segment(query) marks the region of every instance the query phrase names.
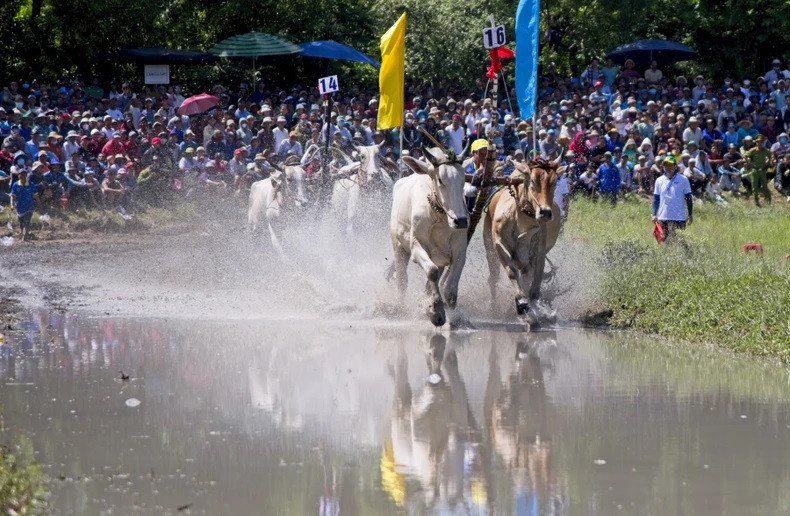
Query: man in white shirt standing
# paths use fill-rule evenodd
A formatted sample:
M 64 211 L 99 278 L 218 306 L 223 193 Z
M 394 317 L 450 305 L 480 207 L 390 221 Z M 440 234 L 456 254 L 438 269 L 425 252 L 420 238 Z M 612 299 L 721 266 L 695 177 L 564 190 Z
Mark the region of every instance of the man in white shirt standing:
M 276 121 L 277 125 L 273 130 L 274 140 L 274 147 L 275 151 L 279 150 L 280 146 L 282 142 L 288 140 L 289 136 L 289 132 L 286 126 L 286 118 L 283 116 L 279 116 Z
M 662 228 L 665 241 L 674 239 L 676 230 L 685 228 L 693 222 L 693 206 L 690 183 L 684 175 L 676 173 L 676 164 L 674 155 L 668 155 L 663 162 L 665 174 L 656 180 L 655 185 L 651 219 L 654 224 L 658 222 Z M 686 218 L 686 209 L 689 214 Z
M 459 114 L 454 114 L 452 117 L 452 123 L 446 130 L 449 140 L 451 148 L 456 155 L 460 155 L 463 150 L 464 129 L 461 125 L 461 118 Z

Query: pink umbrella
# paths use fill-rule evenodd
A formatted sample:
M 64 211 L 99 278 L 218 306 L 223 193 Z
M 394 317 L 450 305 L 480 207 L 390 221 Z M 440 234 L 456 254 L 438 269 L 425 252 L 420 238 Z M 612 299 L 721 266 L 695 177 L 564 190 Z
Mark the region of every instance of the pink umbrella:
M 215 107 L 219 102 L 218 97 L 204 93 L 203 93 L 187 98 L 177 110 L 178 115 L 192 115 L 202 113 Z

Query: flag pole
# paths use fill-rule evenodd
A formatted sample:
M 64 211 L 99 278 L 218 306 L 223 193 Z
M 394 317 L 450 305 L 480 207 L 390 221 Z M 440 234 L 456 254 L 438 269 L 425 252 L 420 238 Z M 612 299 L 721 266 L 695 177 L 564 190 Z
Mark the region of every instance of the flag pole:
M 398 129 L 399 135 L 399 152 L 398 157 L 401 161 L 401 164 L 403 164 L 403 122 L 401 120 L 401 124 Z M 402 72 L 402 79 L 401 83 L 405 85 L 405 58 L 404 61 L 404 66 Z M 401 113 L 402 120 L 403 120 L 403 109 L 402 108 Z M 399 169 L 398 171 L 399 175 L 401 172 Z M 405 98 L 405 90 L 403 95 Z
M 402 163 L 403 153 L 403 127 L 402 125 L 398 127 L 399 135 L 399 153 L 398 155 L 401 160 L 401 164 Z
M 328 93 L 324 95 L 324 120 L 327 126 L 326 130 L 324 146 L 324 151 L 322 154 L 322 177 L 320 182 L 321 188 L 321 193 L 319 196 L 319 205 L 323 206 L 326 201 L 329 179 L 329 148 L 331 136 L 330 96 Z

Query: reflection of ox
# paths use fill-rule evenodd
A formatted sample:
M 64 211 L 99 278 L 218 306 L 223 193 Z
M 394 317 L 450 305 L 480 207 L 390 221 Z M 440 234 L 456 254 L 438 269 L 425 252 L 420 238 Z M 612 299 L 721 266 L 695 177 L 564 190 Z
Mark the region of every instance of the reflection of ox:
M 307 202 L 305 192 L 305 171 L 300 165 L 287 165 L 284 171 L 278 171 L 272 174 L 269 178 L 252 183 L 250 191 L 248 214 L 248 227 L 254 234 L 265 222 L 269 233 L 273 247 L 280 253 L 284 252 L 281 243 L 284 218 L 295 209 L 303 207 Z
M 402 297 L 405 292 L 407 281 L 407 266 L 410 258 L 425 271 L 428 281 L 426 287 L 431 296 L 428 313 L 433 325 L 440 326 L 447 322 L 441 290 L 449 307 L 454 308 L 457 301 L 458 284 L 466 258 L 468 217 L 463 191 L 465 179 L 464 170 L 457 161 L 451 160 L 440 150 L 433 148 L 426 153 L 430 163 L 407 156 L 402 159 L 416 174 L 397 180 L 394 189 L 390 225 L 390 234 L 394 250 L 393 272 Z M 443 275 L 446 266 L 448 271 Z
M 492 346 L 489 361 L 489 376 L 485 399 L 485 411 L 488 422 L 489 435 L 492 448 L 500 457 L 512 479 L 517 502 L 535 507 L 534 514 L 562 514 L 563 501 L 553 457 L 552 431 L 554 424 L 553 412 L 547 399 L 543 365 L 538 353 L 539 340 L 545 340 L 545 335 L 531 334 L 529 342 L 518 342 L 514 361 L 509 354 L 505 363 L 512 364 L 512 370 L 504 371 L 507 376 L 504 382 L 501 376 L 497 346 Z
M 345 222 L 346 230 L 349 234 L 353 233 L 354 227 L 366 212 L 365 208 L 370 208 L 382 205 L 384 196 L 376 202 L 377 194 L 388 193 L 392 190 L 393 180 L 382 165 L 379 151 L 381 145 L 355 146 L 359 167 L 348 177 L 339 179 L 334 183 L 332 195 L 332 208 L 339 219 Z M 345 155 L 346 161 L 351 161 Z
M 490 501 L 494 498 L 488 491 L 491 487 L 486 466 L 489 457 L 485 453 L 479 429 L 470 408 L 465 385 L 459 373 L 456 354 L 452 346 L 446 350 L 446 341 L 443 335 L 432 335 L 426 355 L 429 377 L 421 389 L 413 393 L 408 378 L 407 358 L 401 349 L 396 366 L 391 371 L 396 385 L 391 417 L 392 456 L 397 469 L 419 480 L 421 487 L 420 491 L 428 513 L 442 513 L 450 509 L 470 506 L 467 496 Z
M 484 242 L 490 274 L 489 279 L 492 301 L 495 297 L 500 263 L 516 289 L 516 306 L 518 314 L 527 314 L 531 323 L 535 324 L 542 315 L 552 320 L 556 315 L 544 307 L 539 300 L 547 253 L 553 248 L 559 234 L 560 224 L 559 209 L 553 201 L 556 179 L 561 172 L 558 160 L 554 162 L 539 160 L 531 162 L 528 167 L 524 164 L 517 164 L 517 170 L 510 178 L 523 178 L 524 182 L 499 191 L 492 196 L 484 227 Z

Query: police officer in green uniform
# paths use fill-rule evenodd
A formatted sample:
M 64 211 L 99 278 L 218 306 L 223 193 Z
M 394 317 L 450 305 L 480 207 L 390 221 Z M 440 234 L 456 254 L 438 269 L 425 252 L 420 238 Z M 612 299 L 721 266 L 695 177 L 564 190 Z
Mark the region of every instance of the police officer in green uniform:
M 746 173 L 751 181 L 756 206 L 760 206 L 759 195 L 762 192 L 766 198 L 768 203 L 771 204 L 771 196 L 767 186 L 768 181 L 767 176 L 767 171 L 770 160 L 770 152 L 765 148 L 764 144 L 765 136 L 759 135 L 755 139 L 756 145 L 744 153 L 744 157 L 746 160 Z

